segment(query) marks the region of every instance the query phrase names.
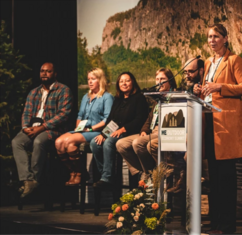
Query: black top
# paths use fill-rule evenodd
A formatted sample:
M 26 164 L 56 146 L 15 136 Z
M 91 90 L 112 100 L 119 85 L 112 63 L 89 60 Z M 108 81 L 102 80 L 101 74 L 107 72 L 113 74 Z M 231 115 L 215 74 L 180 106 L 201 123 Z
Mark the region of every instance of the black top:
M 117 98 L 116 96 L 110 113 L 108 118 L 107 119 L 106 126 L 112 119 L 117 125 L 118 123 L 119 128 L 125 127 L 127 133 L 125 134 L 129 135 L 139 133 L 142 126 L 147 118 L 149 109 L 148 104 L 144 95 L 139 92 L 132 95 L 127 98 Z

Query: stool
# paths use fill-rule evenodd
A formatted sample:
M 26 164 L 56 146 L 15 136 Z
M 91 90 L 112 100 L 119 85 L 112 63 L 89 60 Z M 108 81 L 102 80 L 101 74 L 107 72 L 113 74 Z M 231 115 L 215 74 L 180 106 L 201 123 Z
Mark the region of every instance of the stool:
M 87 183 L 86 181 L 86 177 L 85 175 L 81 175 L 81 182 L 79 185 L 67 186 L 63 185 L 62 190 L 63 190 L 62 193 L 63 196 L 61 202 L 61 211 L 64 212 L 65 208 L 65 198 L 64 198 L 66 190 L 72 188 L 72 189 L 76 189 L 76 188 L 81 190 L 80 210 L 80 214 L 84 214 L 85 210 L 85 206 L 86 190 L 86 186 L 92 186 L 92 183 Z M 80 153 L 81 155 L 80 160 L 81 158 L 81 164 L 84 164 L 86 167 L 87 161 L 87 155 L 88 153 L 92 153 L 90 147 L 89 143 L 81 143 L 79 146 Z M 74 200 L 72 200 L 72 206 L 74 209 Z M 96 170 L 92 172 L 97 172 L 97 170 Z
M 113 193 L 113 198 L 114 202 L 118 201 L 118 200 L 122 193 L 121 192 L 122 188 L 128 188 L 130 187 L 126 185 L 122 185 L 122 165 L 123 159 L 119 153 L 117 152 L 116 156 L 115 165 L 115 172 L 114 176 L 115 180 L 115 187 L 112 189 Z M 81 178 L 81 182 L 79 185 L 67 186 L 63 185 L 63 190 L 62 194 L 63 196 L 61 204 L 61 211 L 64 212 L 65 208 L 65 200 L 64 196 L 67 189 L 76 189 L 76 188 L 81 190 L 80 211 L 81 214 L 84 214 L 85 210 L 86 188 L 86 186 L 91 186 L 94 184 L 92 183 L 87 183 L 85 176 L 86 175 L 82 175 Z M 82 143 L 79 147 L 80 152 L 81 156 L 81 164 L 84 164 L 86 167 L 87 161 L 87 155 L 88 153 L 92 153 L 90 148 L 89 143 Z M 97 217 L 99 214 L 100 208 L 101 194 L 102 190 L 94 188 L 94 213 Z M 95 182 L 99 180 L 100 179 L 100 175 L 98 171 L 97 167 L 94 160 L 93 162 L 93 181 Z M 74 200 L 72 200 L 72 205 L 74 208 Z

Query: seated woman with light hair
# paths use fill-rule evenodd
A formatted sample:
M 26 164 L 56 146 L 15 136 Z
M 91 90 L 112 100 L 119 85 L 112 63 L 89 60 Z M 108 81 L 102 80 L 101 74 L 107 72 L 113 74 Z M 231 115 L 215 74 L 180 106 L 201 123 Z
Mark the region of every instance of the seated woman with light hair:
M 70 178 L 66 185 L 72 185 L 79 184 L 81 180 L 81 171 L 83 174 L 87 174 L 86 167 L 81 165 L 79 159 L 80 161 L 79 145 L 85 142 L 89 142 L 95 137 L 100 134 L 100 131 L 105 125 L 107 118 L 109 115 L 113 102 L 113 96 L 107 92 L 107 81 L 104 74 L 103 70 L 99 68 L 94 68 L 88 72 L 88 80 L 89 92 L 85 94 L 82 100 L 76 123 L 76 129 L 62 135 L 56 140 L 55 144 L 58 154 L 62 161 L 67 167 L 70 171 Z M 80 128 L 81 121 L 82 121 L 84 129 Z
M 117 150 L 125 160 L 128 166 L 134 182 L 138 182 L 141 173 L 144 172 L 143 177 L 145 178 L 149 171 L 153 169 L 157 165 L 158 139 L 158 104 L 154 104 L 152 108 L 146 121 L 141 129 L 140 134 L 132 135 L 119 140 L 116 144 Z M 160 86 L 159 92 L 172 90 L 176 88 L 176 83 L 171 70 L 164 68 L 160 68 L 156 73 L 156 84 L 163 83 L 161 82 L 168 81 Z M 154 123 L 154 125 L 151 124 Z

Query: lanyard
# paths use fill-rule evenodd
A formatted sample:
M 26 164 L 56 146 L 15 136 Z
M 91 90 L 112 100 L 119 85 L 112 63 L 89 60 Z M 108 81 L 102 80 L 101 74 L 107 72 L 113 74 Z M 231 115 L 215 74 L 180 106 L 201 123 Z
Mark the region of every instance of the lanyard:
M 211 78 L 211 82 L 213 82 L 215 74 L 217 70 L 219 65 L 221 62 L 223 58 L 225 53 L 223 55 L 218 62 L 214 72 Z M 212 63 L 209 69 L 208 76 L 207 78 L 209 79 L 210 69 L 212 65 Z
M 95 102 L 97 98 L 98 97 L 93 98 L 95 99 L 94 102 L 93 100 L 88 114 L 86 119 L 88 120 L 90 114 L 92 109 Z M 88 100 L 85 106 L 85 109 L 84 109 L 86 113 L 86 108 L 89 101 Z

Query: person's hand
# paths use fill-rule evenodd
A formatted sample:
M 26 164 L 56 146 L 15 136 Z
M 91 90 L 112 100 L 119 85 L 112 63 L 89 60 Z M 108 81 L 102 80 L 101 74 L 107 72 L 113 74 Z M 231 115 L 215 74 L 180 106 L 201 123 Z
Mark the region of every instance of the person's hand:
M 121 134 L 126 132 L 125 128 L 123 127 L 119 129 L 114 132 L 109 136 L 114 137 L 115 137 L 119 138 Z
M 41 126 L 31 127 L 29 132 L 27 134 L 30 138 L 34 138 L 35 137 L 42 132 L 45 131 L 45 128 L 42 124 Z M 25 129 L 27 129 L 26 127 Z
M 216 92 L 220 92 L 221 90 L 222 84 L 215 83 L 211 82 L 207 82 L 205 86 L 203 86 L 202 90 L 202 94 L 205 96 L 207 96 L 212 93 Z
M 193 88 L 193 92 L 194 94 L 199 95 L 201 94 L 202 88 L 200 84 L 195 84 Z
M 141 132 L 140 136 L 146 136 L 147 135 L 146 132 L 142 131 L 144 132 Z
M 96 145 L 101 145 L 105 140 L 105 139 L 101 134 L 99 135 L 94 138 L 96 143 L 98 144 Z
M 26 134 L 27 136 L 29 132 L 32 131 L 32 127 L 28 127 L 23 129 L 22 128 L 22 132 Z

